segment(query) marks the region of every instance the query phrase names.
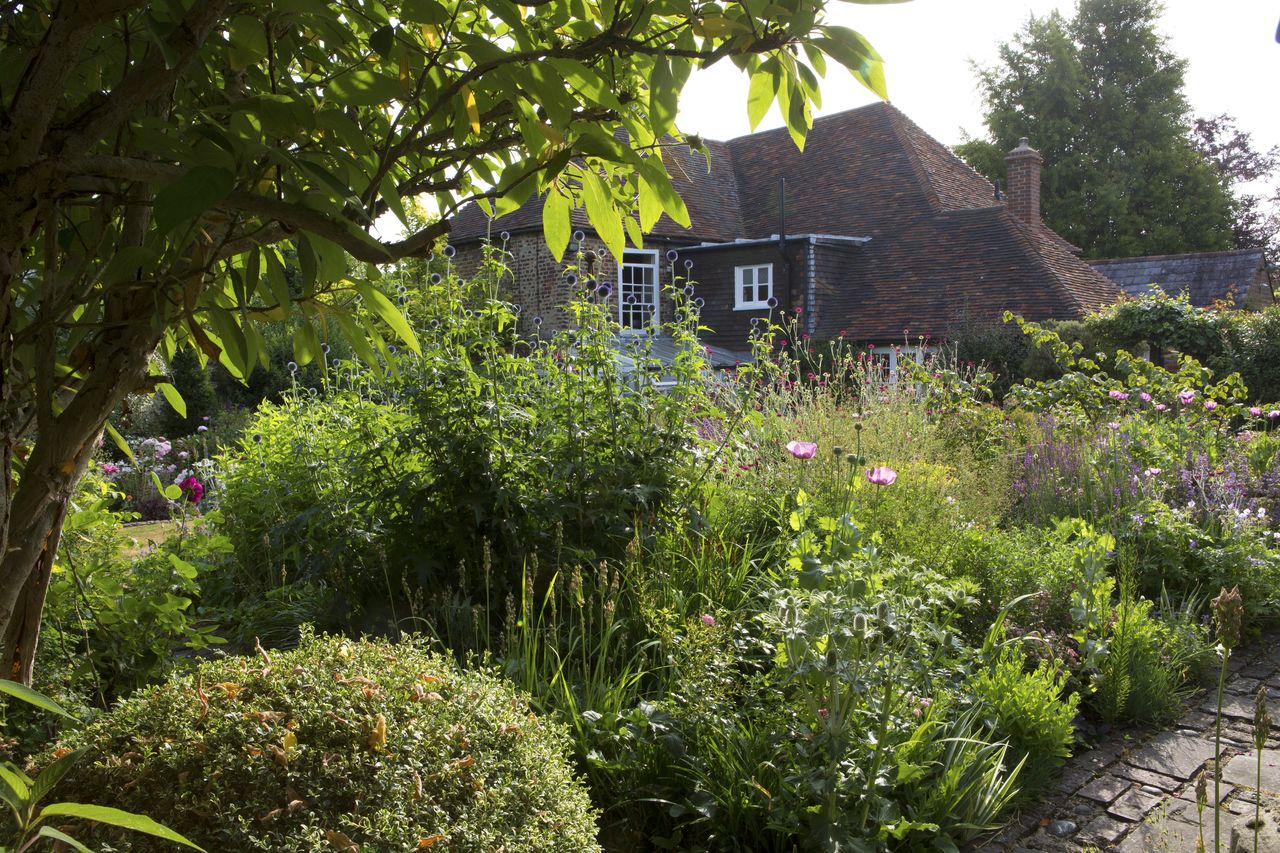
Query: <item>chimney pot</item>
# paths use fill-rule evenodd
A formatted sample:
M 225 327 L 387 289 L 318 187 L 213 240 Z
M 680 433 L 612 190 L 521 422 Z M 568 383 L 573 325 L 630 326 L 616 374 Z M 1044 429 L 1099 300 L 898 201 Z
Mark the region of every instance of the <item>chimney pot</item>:
M 1007 168 L 1007 204 L 1010 211 L 1015 217 L 1028 224 L 1038 224 L 1040 220 L 1040 181 L 1043 159 L 1039 152 L 1030 147 L 1028 139 L 1024 137 L 1020 141 L 1018 146 L 1007 154 L 1005 160 Z

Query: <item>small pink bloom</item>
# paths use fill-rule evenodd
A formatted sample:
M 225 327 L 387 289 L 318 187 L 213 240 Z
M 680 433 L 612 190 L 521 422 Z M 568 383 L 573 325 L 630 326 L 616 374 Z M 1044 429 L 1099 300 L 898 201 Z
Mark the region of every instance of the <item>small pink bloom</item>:
M 786 445 L 788 451 L 797 459 L 810 459 L 815 455 L 817 448 L 817 444 L 812 442 L 806 442 L 793 440 Z
M 1261 417 L 1262 411 L 1260 407 L 1250 407 L 1248 411 L 1251 417 Z
M 1155 406 L 1155 410 L 1158 412 L 1162 412 L 1167 411 L 1168 407 L 1162 403 L 1157 403 Z
M 870 469 L 865 473 L 869 482 L 875 485 L 886 486 L 891 485 L 896 481 L 897 475 L 895 471 L 891 468 L 882 466 Z
M 1178 396 L 1179 402 L 1184 406 L 1189 405 L 1193 402 L 1195 395 L 1192 390 L 1187 389 L 1179 392 Z
M 1152 400 L 1152 396 L 1146 392 L 1141 392 L 1139 396 L 1142 402 L 1149 402 Z
M 1119 401 L 1123 401 L 1129 399 L 1129 394 L 1120 390 L 1112 389 L 1109 393 L 1110 398 Z
M 1267 415 L 1268 418 L 1273 420 L 1280 419 L 1280 409 L 1273 409 L 1268 412 Z
M 701 619 L 702 623 L 706 626 L 710 627 L 714 627 L 716 623 L 715 617 L 711 614 L 707 613 L 708 614 L 702 614 Z
M 1209 411 L 1215 410 L 1218 406 L 1217 402 L 1212 400 L 1208 400 L 1203 403 L 1204 408 Z
M 100 470 L 103 475 L 110 476 L 117 474 L 120 470 L 118 466 L 111 462 L 107 462 L 100 465 Z

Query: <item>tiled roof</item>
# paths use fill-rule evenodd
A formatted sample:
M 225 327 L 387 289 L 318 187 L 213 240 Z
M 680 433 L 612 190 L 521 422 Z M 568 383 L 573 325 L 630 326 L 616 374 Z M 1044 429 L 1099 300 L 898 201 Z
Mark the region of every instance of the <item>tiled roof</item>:
M 769 237 L 783 230 L 780 187 L 786 180 L 785 233 L 871 237 L 864 247 L 816 247 L 819 335 L 846 331 L 860 340 L 899 339 L 905 327 L 915 334 L 944 335 L 959 317 L 996 319 L 1006 308 L 1032 319 L 1076 317 L 1117 297 L 1116 285 L 1075 256 L 1070 244 L 1041 224 L 1029 225 L 1014 217 L 996 197 L 990 184 L 891 105 L 879 103 L 815 120 L 801 154 L 784 128 L 709 144 L 713 166 L 708 174 L 705 159 L 684 149 L 668 165 L 691 212 L 692 228 L 685 232 L 664 218 L 655 231 L 658 235 L 695 242 Z M 540 203 L 536 200 L 495 224 L 494 231 L 539 227 Z M 485 221 L 476 209 L 467 209 L 454 221 L 454 242 L 483 237 Z
M 1263 268 L 1264 258 L 1262 249 L 1243 249 L 1227 251 L 1101 260 L 1091 262 L 1093 268 L 1110 278 L 1128 295 L 1137 297 L 1150 294 L 1150 284 L 1155 284 L 1171 296 L 1186 293 L 1194 306 L 1207 307 L 1218 301 L 1225 301 L 1234 296 L 1236 305 L 1240 305 Z
M 900 340 L 904 328 L 916 334 L 944 335 L 960 316 L 996 318 L 1006 309 L 1033 319 L 1076 317 L 1116 298 L 1116 286 L 1075 256 L 1070 245 L 1044 226 L 1023 224 L 995 199 L 992 186 L 890 104 L 876 104 L 816 120 L 801 155 L 784 129 L 734 139 L 728 142 L 738 179 L 746 237 L 766 236 L 778 230 L 777 186 L 785 177 L 787 233 L 820 232 L 873 238 L 864 248 L 819 251 L 817 334 L 830 335 L 843 331 L 862 340 Z

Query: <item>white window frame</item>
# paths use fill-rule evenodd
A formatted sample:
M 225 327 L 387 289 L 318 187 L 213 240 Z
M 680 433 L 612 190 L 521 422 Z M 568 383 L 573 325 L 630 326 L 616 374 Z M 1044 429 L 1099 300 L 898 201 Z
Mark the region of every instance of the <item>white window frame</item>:
M 615 293 L 618 306 L 617 320 L 624 334 L 643 334 L 648 332 L 650 327 L 655 329 L 661 326 L 661 269 L 657 250 L 637 249 L 625 249 L 622 261 L 618 266 Z M 623 321 L 626 307 L 623 280 L 624 270 L 629 267 L 651 268 L 653 275 L 652 302 L 652 313 L 648 327 L 638 328 Z M 650 259 L 649 263 L 641 264 L 627 261 L 628 256 L 632 257 L 643 254 Z
M 768 300 L 773 297 L 773 263 L 764 263 L 739 266 L 735 266 L 734 283 L 735 306 L 734 311 L 769 309 Z M 764 299 L 758 299 L 754 301 L 743 300 L 744 274 L 748 269 L 752 271 L 754 281 L 751 286 L 755 291 L 756 296 L 759 296 L 760 283 L 759 276 L 761 270 L 767 271 L 768 278 L 766 291 Z
M 876 346 L 868 350 L 873 356 L 887 356 L 888 378 L 891 383 L 897 383 L 899 357 L 904 354 L 910 355 L 917 364 L 923 363 L 926 358 L 939 352 L 939 347 L 935 345 L 913 345 L 907 346 L 895 345 L 893 346 Z

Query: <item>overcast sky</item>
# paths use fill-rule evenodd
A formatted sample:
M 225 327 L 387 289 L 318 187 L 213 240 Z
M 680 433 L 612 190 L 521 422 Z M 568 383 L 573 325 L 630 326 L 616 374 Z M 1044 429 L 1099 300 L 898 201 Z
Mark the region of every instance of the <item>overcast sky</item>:
M 989 66 L 997 59 L 997 46 L 1017 33 L 1032 12 L 1041 16 L 1056 8 L 1070 16 L 1076 4 L 1057 0 L 915 0 L 899 5 L 863 5 L 834 1 L 827 7 L 830 20 L 862 32 L 884 57 L 890 101 L 937 139 L 948 145 L 962 141 L 964 132 L 983 136 L 981 105 L 970 60 Z M 1185 90 L 1194 115 L 1232 114 L 1261 149 L 1280 143 L 1280 46 L 1275 40 L 1280 4 L 1274 0 L 1167 0 L 1160 26 L 1174 52 L 1189 61 Z M 695 74 L 681 96 L 680 130 L 722 140 L 750 132 L 746 115 L 747 77 L 726 61 L 719 66 Z M 823 107 L 816 115 L 829 114 L 869 103 L 875 98 L 833 61 L 823 85 Z M 760 128 L 778 127 L 781 123 L 775 106 Z

